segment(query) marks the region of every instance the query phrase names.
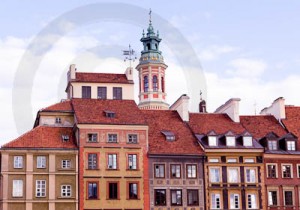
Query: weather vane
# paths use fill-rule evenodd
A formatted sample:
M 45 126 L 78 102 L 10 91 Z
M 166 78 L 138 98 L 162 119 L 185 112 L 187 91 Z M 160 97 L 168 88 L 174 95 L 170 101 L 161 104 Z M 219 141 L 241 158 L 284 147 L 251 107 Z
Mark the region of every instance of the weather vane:
M 150 7 L 149 16 L 149 21 L 151 24 L 152 21 L 151 19 L 152 11 Z
M 124 62 L 129 61 L 129 65 L 131 69 L 131 67 L 132 62 L 134 62 L 137 57 L 135 56 L 135 52 L 132 48 L 131 50 L 131 45 L 129 45 L 129 50 L 123 50 L 123 55 L 125 56 L 124 61 Z

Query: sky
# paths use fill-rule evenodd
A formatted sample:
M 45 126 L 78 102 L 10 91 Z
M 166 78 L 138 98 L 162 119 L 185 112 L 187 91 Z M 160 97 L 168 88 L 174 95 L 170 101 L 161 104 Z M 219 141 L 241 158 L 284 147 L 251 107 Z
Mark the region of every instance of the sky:
M 196 112 L 200 97 L 200 89 L 207 104 L 207 108 L 210 113 L 231 98 L 240 98 L 240 114 L 245 115 L 259 114 L 260 110 L 270 105 L 277 97 L 284 97 L 288 105 L 300 105 L 300 99 L 298 91 L 300 89 L 300 29 L 300 2 L 279 0 L 209 1 L 200 0 L 196 1 L 161 1 L 157 0 L 145 1 L 136 0 L 118 1 L 77 0 L 69 1 L 48 0 L 42 1 L 33 1 L 2 0 L 0 4 L 0 115 L 0 145 L 19 136 L 32 128 L 38 110 L 58 102 L 65 97 L 66 75 L 69 65 L 75 63 L 78 71 L 123 73 L 130 63 L 124 61 L 122 53 L 130 43 L 138 59 L 143 46 L 140 42 L 143 29 L 147 29 L 149 18 L 148 11 L 152 9 L 152 23 L 162 39 L 160 47 L 168 67 L 166 79 L 167 101 L 170 105 L 181 95 L 186 93 L 191 97 L 190 111 Z M 135 73 L 135 84 L 139 83 Z M 137 66 L 137 59 L 132 66 Z M 138 93 L 136 88 L 136 102 Z

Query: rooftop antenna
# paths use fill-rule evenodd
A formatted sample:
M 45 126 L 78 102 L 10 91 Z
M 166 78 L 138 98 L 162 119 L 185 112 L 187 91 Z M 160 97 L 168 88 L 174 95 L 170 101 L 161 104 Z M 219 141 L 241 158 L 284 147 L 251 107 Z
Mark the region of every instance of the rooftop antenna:
M 129 49 L 127 50 L 123 50 L 123 55 L 125 56 L 124 61 L 124 62 L 129 61 L 129 66 L 131 69 L 132 65 L 132 62 L 135 62 L 135 58 L 136 60 L 137 58 L 135 55 L 135 51 L 132 49 L 130 43 L 129 45 Z
M 202 91 L 200 89 L 200 101 L 202 101 Z

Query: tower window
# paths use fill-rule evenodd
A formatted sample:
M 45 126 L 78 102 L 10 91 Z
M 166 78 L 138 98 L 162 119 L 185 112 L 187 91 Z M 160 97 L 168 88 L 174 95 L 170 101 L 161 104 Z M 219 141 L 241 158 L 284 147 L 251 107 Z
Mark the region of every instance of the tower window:
M 144 92 L 148 92 L 149 85 L 148 76 L 144 76 Z
M 150 50 L 151 49 L 150 45 L 151 46 L 149 42 L 147 45 L 147 50 Z
M 161 84 L 162 92 L 165 92 L 164 79 L 164 77 L 161 77 Z
M 153 91 L 158 91 L 158 82 L 156 74 L 154 77 L 153 75 Z
M 158 45 L 156 43 L 155 45 L 155 49 L 157 50 L 158 49 Z

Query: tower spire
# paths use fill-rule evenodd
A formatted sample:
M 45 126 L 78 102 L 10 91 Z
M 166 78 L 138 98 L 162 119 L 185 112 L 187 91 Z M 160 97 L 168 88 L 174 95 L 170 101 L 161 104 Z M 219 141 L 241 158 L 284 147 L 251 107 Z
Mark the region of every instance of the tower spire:
M 149 16 L 149 24 L 153 23 L 152 22 L 151 15 L 152 17 L 152 11 L 150 7 Z

